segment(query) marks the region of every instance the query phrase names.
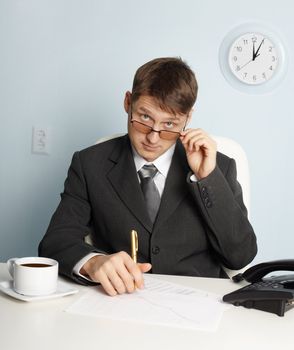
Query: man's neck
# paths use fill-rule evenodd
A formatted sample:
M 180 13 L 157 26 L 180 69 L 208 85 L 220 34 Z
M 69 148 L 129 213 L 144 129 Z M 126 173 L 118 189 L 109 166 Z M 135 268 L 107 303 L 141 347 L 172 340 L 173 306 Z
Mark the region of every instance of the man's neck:
M 177 144 L 174 144 L 165 152 L 157 158 L 151 162 L 147 160 L 140 156 L 133 146 L 132 144 L 132 147 L 133 155 L 136 168 L 137 171 L 141 169 L 145 164 L 154 164 L 159 171 L 160 172 L 165 176 L 167 176 L 168 171 L 171 164 L 172 159 L 176 145 Z

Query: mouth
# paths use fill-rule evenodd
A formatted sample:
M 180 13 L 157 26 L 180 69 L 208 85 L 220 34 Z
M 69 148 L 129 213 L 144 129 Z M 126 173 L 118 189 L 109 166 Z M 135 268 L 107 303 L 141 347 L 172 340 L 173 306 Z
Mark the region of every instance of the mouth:
M 148 151 L 155 151 L 159 150 L 160 147 L 158 146 L 151 146 L 147 144 L 143 143 L 142 144 L 143 148 Z

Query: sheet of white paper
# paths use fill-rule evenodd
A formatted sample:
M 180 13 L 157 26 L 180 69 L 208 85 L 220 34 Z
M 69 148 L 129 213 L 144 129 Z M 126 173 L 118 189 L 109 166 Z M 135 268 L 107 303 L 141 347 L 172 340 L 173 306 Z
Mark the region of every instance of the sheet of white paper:
M 223 311 L 228 307 L 225 304 L 221 303 L 218 295 L 168 282 L 145 275 L 145 288 L 137 291 L 131 294 L 118 295 L 114 297 L 107 296 L 100 286 L 92 288 L 80 298 L 66 309 L 67 312 L 84 315 L 117 320 L 124 320 L 178 327 L 210 331 L 215 331 L 221 319 Z
M 174 294 L 187 295 L 210 298 L 214 300 L 221 300 L 221 296 L 217 294 L 185 286 L 170 282 L 168 282 L 162 279 L 155 278 L 147 274 L 145 276 L 144 274 L 144 279 L 145 287 L 148 291 L 163 294 Z

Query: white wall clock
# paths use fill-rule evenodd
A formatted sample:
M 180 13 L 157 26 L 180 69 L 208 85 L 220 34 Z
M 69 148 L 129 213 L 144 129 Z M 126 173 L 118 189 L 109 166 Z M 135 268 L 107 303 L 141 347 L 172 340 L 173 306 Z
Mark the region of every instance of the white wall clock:
M 265 25 L 253 23 L 246 23 L 232 30 L 224 39 L 220 47 L 219 54 L 219 61 L 222 72 L 224 76 L 231 85 L 240 90 L 249 93 L 264 93 L 272 90 L 280 83 L 286 72 L 287 62 L 285 48 L 279 36 L 272 31 Z

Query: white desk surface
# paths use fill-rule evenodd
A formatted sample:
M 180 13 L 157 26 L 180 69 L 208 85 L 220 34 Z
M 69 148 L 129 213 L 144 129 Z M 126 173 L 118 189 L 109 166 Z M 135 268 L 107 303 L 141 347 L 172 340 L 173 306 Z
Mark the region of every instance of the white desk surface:
M 180 349 L 196 349 L 200 350 L 213 349 L 240 350 L 281 349 L 285 346 L 289 349 L 294 349 L 294 309 L 290 310 L 282 317 L 269 313 L 241 307 L 234 307 L 224 312 L 222 320 L 216 332 L 207 332 L 148 325 L 130 322 L 113 321 L 72 314 L 62 311 L 89 288 L 71 283 L 80 290 L 78 294 L 57 299 L 30 303 L 16 300 L 0 292 L 0 349 L 7 350 L 57 350 L 61 349 L 80 350 L 88 349 L 151 350 L 163 349 L 167 350 Z M 228 280 L 190 277 L 156 275 L 169 281 L 223 295 L 241 286 Z M 5 263 L 0 263 L 0 281 L 10 280 Z

